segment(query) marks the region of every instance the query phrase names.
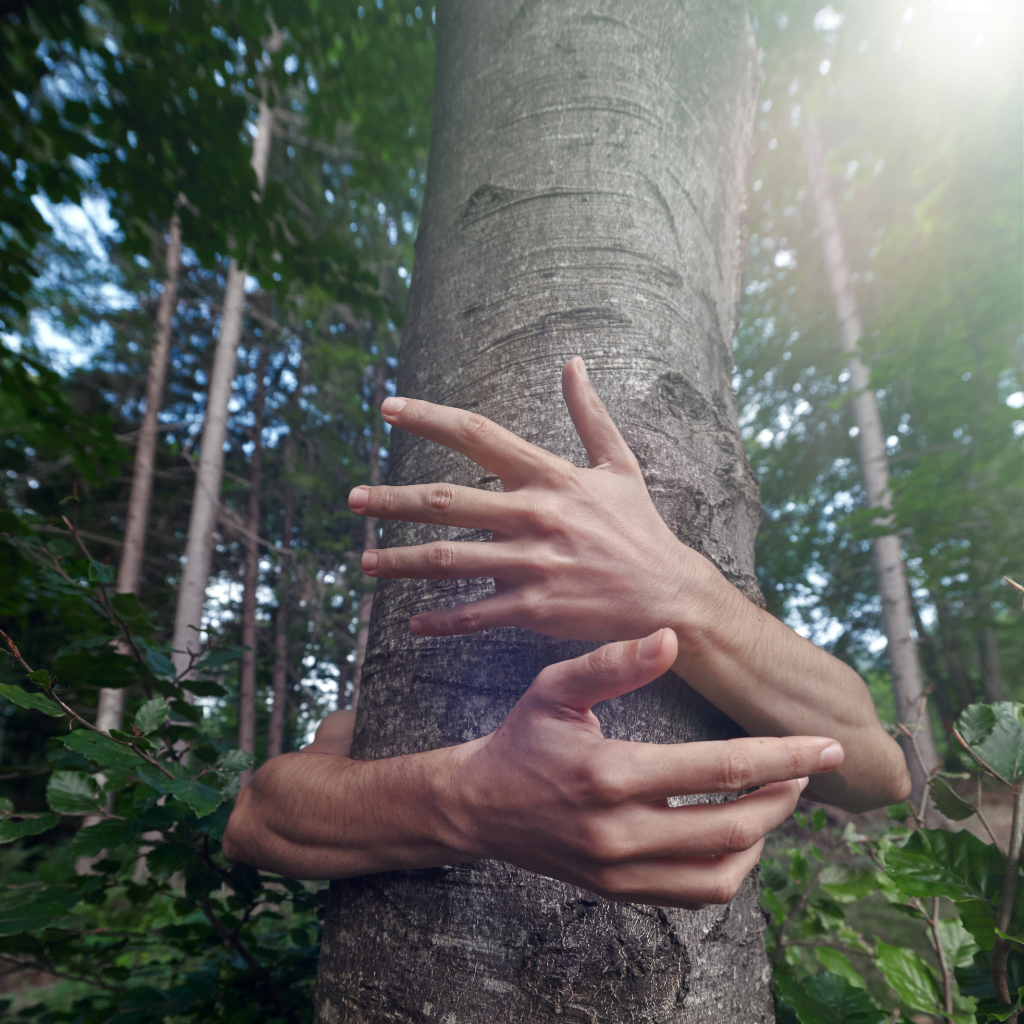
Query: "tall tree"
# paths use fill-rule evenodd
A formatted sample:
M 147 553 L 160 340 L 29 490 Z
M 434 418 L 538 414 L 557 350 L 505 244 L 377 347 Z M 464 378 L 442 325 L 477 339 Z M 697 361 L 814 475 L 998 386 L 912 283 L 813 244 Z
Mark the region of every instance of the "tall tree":
M 708 557 L 752 600 L 757 600 L 752 547 L 760 513 L 757 486 L 742 453 L 731 390 L 731 339 L 743 265 L 745 177 L 758 71 L 744 4 L 624 0 L 613 5 L 542 2 L 515 8 L 492 0 L 453 0 L 438 6 L 438 61 L 428 183 L 399 366 L 398 393 L 479 411 L 536 444 L 585 465 L 585 458 L 557 391 L 559 368 L 571 355 L 584 355 L 596 386 L 638 458 L 658 509 L 680 538 Z M 492 862 L 334 882 L 326 918 L 317 994 L 321 1022 L 515 1020 L 753 1021 L 771 1018 L 770 979 L 755 881 L 750 877 L 730 905 L 692 913 L 605 902 L 573 887 Z M 587 648 L 513 629 L 450 639 L 415 639 L 407 629 L 411 613 L 488 594 L 482 581 L 379 581 L 361 690 L 353 756 L 370 759 L 455 743 L 495 729 L 540 669 Z M 601 708 L 602 724 L 612 737 L 668 742 L 736 736 L 737 727 L 677 678 L 668 677 Z M 498 482 L 460 456 L 403 434 L 392 442 L 389 483 L 410 484 L 439 480 L 492 489 Z M 473 534 L 388 523 L 385 547 Z
M 848 361 L 860 463 L 869 506 L 879 511 L 873 526 L 885 531 L 872 539 L 897 718 L 913 733 L 906 751 L 914 787 L 914 799 L 920 806 L 929 772 L 941 764 L 927 709 L 917 649 L 911 630 L 911 597 L 906 574 L 900 537 L 894 530 L 893 500 L 885 441 L 875 393 L 871 390 L 869 370 L 862 358 L 860 346 L 864 333 L 820 131 L 815 116 L 805 111 L 803 129 L 805 167 L 816 214 L 826 269 L 834 299 L 843 352 Z

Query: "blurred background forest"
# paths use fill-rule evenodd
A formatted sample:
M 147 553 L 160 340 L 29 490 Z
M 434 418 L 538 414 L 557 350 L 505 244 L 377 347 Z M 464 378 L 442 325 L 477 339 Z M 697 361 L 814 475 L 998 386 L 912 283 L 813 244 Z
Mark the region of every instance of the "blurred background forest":
M 387 429 L 376 410 L 393 385 L 427 161 L 433 66 L 433 9 L 400 0 L 294 0 L 280 9 L 221 0 L 14 3 L 3 3 L 0 111 L 0 467 L 0 624 L 30 665 L 57 665 L 89 685 L 75 692 L 76 712 L 93 722 L 110 676 L 106 643 L 72 584 L 125 572 L 126 526 L 142 472 L 153 487 L 133 591 L 152 619 L 152 648 L 171 641 L 193 506 L 211 419 L 207 415 L 217 344 L 236 318 L 220 495 L 203 492 L 217 521 L 201 629 L 228 654 L 212 683 L 193 687 L 204 732 L 263 757 L 302 745 L 325 714 L 354 702 L 372 585 L 359 571 L 359 555 L 374 533 L 346 508 L 350 487 L 387 476 Z M 874 534 L 858 459 L 849 377 L 807 181 L 800 125 L 810 112 L 820 125 L 865 332 L 861 345 L 883 420 L 897 527 L 904 543 L 921 662 L 940 750 L 956 716 L 975 700 L 1022 699 L 1024 647 L 1020 608 L 1002 576 L 1021 578 L 1024 417 L 1024 251 L 1021 15 L 1017 3 L 855 0 L 834 7 L 795 0 L 755 0 L 750 13 L 764 68 L 751 167 L 748 265 L 735 341 L 735 390 L 744 444 L 761 483 L 765 515 L 756 559 L 769 609 L 863 673 L 885 720 L 895 720 L 871 541 Z M 43 807 L 48 777 L 45 759 L 65 725 L 0 696 L 0 791 L 15 810 Z M 65 817 L 54 831 L 21 841 L 19 858 L 70 845 L 81 818 Z M 125 675 L 114 706 L 117 730 L 153 695 Z M 165 364 L 163 396 L 149 409 L 146 380 Z M 82 559 L 61 517 L 73 523 L 93 558 Z M 254 720 L 239 743 L 239 691 Z M 0 685 L 25 676 L 5 657 Z M 138 453 L 144 437 L 154 440 L 151 470 Z M 65 586 L 55 585 L 51 554 L 66 568 Z

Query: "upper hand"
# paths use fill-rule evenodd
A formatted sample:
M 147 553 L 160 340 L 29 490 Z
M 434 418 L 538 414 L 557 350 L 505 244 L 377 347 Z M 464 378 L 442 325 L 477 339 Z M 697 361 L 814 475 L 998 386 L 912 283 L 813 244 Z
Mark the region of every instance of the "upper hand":
M 729 902 L 759 857 L 765 835 L 791 814 L 809 775 L 832 769 L 843 759 L 842 750 L 833 740 L 821 737 L 755 738 L 675 744 L 649 744 L 605 739 L 590 706 L 642 686 L 667 670 L 677 654 L 674 632 L 665 628 L 640 641 L 611 644 L 575 660 L 552 665 L 542 671 L 496 732 L 446 751 L 455 762 L 447 768 L 451 798 L 438 802 L 448 809 L 450 843 L 462 859 L 495 858 L 562 880 L 612 899 L 693 908 L 703 904 Z M 733 791 L 762 787 L 729 803 L 669 807 L 667 797 Z
M 474 603 L 422 613 L 409 622 L 413 633 L 436 636 L 471 633 L 499 626 L 518 626 L 565 639 L 610 640 L 643 635 L 662 625 L 684 626 L 679 609 L 691 608 L 693 621 L 709 605 L 708 594 L 725 581 L 707 560 L 679 542 L 654 508 L 636 460 L 588 380 L 582 360 L 577 358 L 563 368 L 563 395 L 590 462 L 585 470 L 525 441 L 480 415 L 416 400 L 389 397 L 381 410 L 388 423 L 463 453 L 502 481 L 504 493 L 440 483 L 399 487 L 356 487 L 348 497 L 352 511 L 377 518 L 491 530 L 492 542 L 443 542 L 363 552 L 363 570 L 370 576 L 433 579 L 492 577 L 498 594 Z

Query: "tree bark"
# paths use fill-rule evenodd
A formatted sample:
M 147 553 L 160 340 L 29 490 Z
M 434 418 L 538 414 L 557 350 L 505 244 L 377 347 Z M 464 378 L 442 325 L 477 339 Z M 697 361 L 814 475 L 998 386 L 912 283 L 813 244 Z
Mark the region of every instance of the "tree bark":
M 213 532 L 217 522 L 224 462 L 224 444 L 227 436 L 228 410 L 243 322 L 245 273 L 233 257 L 227 274 L 221 321 L 207 395 L 207 406 L 177 602 L 172 644 L 175 669 L 179 675 L 185 672 L 201 649 L 200 630 L 212 555 Z M 265 98 L 261 98 L 251 163 L 261 192 L 265 182 L 275 115 Z M 280 33 L 275 30 L 274 50 L 280 47 Z
M 731 383 L 731 342 L 745 253 L 745 176 L 759 71 L 744 3 L 548 0 L 512 5 L 492 0 L 450 0 L 437 6 L 437 81 L 427 189 L 401 352 L 398 393 L 479 412 L 580 466 L 587 461 L 558 392 L 563 362 L 578 354 L 639 461 L 659 512 L 682 540 L 709 557 L 745 593 L 757 601 L 752 551 L 760 517 L 759 490 L 740 443 Z M 396 1022 L 758 1022 L 774 1018 L 756 879 L 752 874 L 730 905 L 692 912 L 610 903 L 579 889 L 499 863 L 482 862 L 426 871 L 400 872 L 334 882 L 326 915 L 316 999 L 320 1024 Z M 371 759 L 462 742 L 495 729 L 541 668 L 591 648 L 509 628 L 461 638 L 415 638 L 407 628 L 410 614 L 492 593 L 491 581 L 379 581 L 357 715 L 354 756 Z M 607 736 L 668 743 L 740 735 L 736 725 L 671 673 L 640 691 L 596 707 Z M 438 481 L 495 489 L 499 482 L 461 456 L 397 431 L 388 463 L 392 485 Z M 384 546 L 446 538 L 486 540 L 480 532 L 386 522 Z
M 386 363 L 382 359 L 374 369 L 374 387 L 371 405 L 375 412 L 372 428 L 368 454 L 368 481 L 371 486 L 378 486 L 382 480 L 380 458 L 381 432 L 379 410 L 385 396 Z M 357 709 L 362 675 L 367 647 L 374 594 L 372 590 L 361 595 L 358 606 L 358 618 L 355 659 L 353 666 L 351 704 L 352 709 Z M 378 543 L 378 520 L 367 516 L 364 520 L 364 550 L 375 548 Z M 371 586 L 374 582 L 364 575 L 364 582 Z
M 163 402 L 172 332 L 172 321 L 177 302 L 177 283 L 180 264 L 181 234 L 179 217 L 175 214 L 170 221 L 165 256 L 165 277 L 163 290 L 157 306 L 154 340 L 147 377 L 146 396 L 146 409 L 141 423 L 135 451 L 124 541 L 116 588 L 118 593 L 138 594 L 141 582 L 146 532 L 151 501 L 158 434 L 158 415 Z M 101 688 L 95 725 L 104 732 L 121 728 L 124 708 L 124 689 Z
M 805 111 L 803 125 L 805 168 L 817 216 L 827 273 L 834 298 L 843 351 L 847 354 L 862 475 L 870 506 L 882 512 L 873 522 L 884 527 L 892 524 L 892 498 L 885 441 L 875 395 L 870 386 L 870 372 L 860 356 L 859 345 L 863 331 L 837 210 L 825 160 L 825 152 L 816 120 Z M 918 656 L 911 630 L 910 596 L 899 535 L 892 533 L 874 538 L 873 545 L 897 718 L 913 731 L 924 762 L 924 769 L 904 743 L 913 784 L 913 799 L 919 803 L 924 793 L 926 773 L 941 763 L 927 710 Z
M 272 706 L 268 725 L 267 760 L 282 754 L 283 743 L 287 689 L 288 647 L 287 581 L 285 575 L 289 563 L 285 557 L 281 570 L 281 578 L 277 590 L 278 606 L 275 618 L 275 658 L 272 670 Z M 285 496 L 282 536 L 282 548 L 286 551 L 291 548 L 294 510 L 294 496 L 290 487 Z M 287 450 L 284 455 L 287 462 Z
M 978 635 L 979 651 L 981 664 L 983 685 L 986 697 L 989 702 L 1001 702 L 1007 699 L 1006 688 L 1002 672 L 1000 654 L 996 632 L 991 626 L 985 626 Z
M 251 460 L 247 517 L 247 528 L 243 594 L 241 644 L 246 649 L 242 655 L 239 671 L 238 742 L 239 749 L 255 755 L 256 708 L 257 626 L 256 622 L 259 563 L 259 546 L 263 447 L 262 442 L 265 362 L 266 352 L 261 348 L 256 367 L 257 378 L 254 399 L 253 455 Z M 241 774 L 240 784 L 245 785 L 251 776 L 251 768 Z

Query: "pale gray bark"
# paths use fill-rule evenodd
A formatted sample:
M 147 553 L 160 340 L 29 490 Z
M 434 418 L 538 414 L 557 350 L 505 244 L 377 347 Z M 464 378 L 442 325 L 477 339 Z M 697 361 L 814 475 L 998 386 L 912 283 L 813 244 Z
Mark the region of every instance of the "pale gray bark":
M 186 671 L 201 647 L 200 628 L 212 557 L 213 533 L 217 521 L 224 462 L 224 445 L 227 435 L 228 409 L 243 321 L 245 273 L 232 258 L 228 271 L 223 301 L 221 322 L 209 382 L 199 462 L 193 496 L 177 603 L 172 643 L 174 664 L 179 675 Z M 275 115 L 265 99 L 261 99 L 251 162 L 261 191 L 265 182 Z M 280 47 L 280 34 L 275 30 L 273 50 Z
M 123 547 L 116 587 L 118 593 L 138 594 L 141 582 L 146 532 L 151 501 L 158 434 L 158 416 L 163 400 L 172 332 L 172 321 L 177 302 L 177 283 L 180 264 L 181 236 L 180 222 L 176 213 L 170 221 L 165 256 L 165 281 L 157 307 L 153 346 L 147 378 L 146 405 L 136 444 Z M 101 688 L 95 725 L 104 732 L 121 728 L 124 708 L 124 689 Z
M 275 619 L 275 658 L 272 670 L 271 686 L 272 690 L 272 705 L 268 725 L 267 760 L 282 754 L 286 703 L 288 660 L 288 587 L 285 575 L 288 564 L 287 556 L 282 558 L 281 575 L 277 590 L 278 607 Z M 282 548 L 286 555 L 291 547 L 293 525 L 294 497 L 290 488 L 284 498 L 285 505 L 282 532 Z M 289 452 L 287 440 L 283 459 L 287 465 Z
M 825 263 L 834 300 L 843 351 L 847 356 L 861 470 L 869 505 L 883 513 L 873 521 L 880 526 L 892 525 L 892 496 L 884 435 L 875 394 L 870 385 L 870 372 L 861 357 L 859 346 L 863 331 L 835 201 L 825 159 L 825 152 L 816 120 L 806 111 L 803 116 L 803 134 L 806 175 L 815 207 Z M 941 763 L 927 711 L 916 645 L 911 632 L 911 606 L 900 537 L 894 533 L 874 538 L 873 545 L 897 718 L 914 733 L 925 769 L 909 751 L 907 759 L 912 778 L 915 803 L 923 797 L 926 773 Z
M 256 371 L 257 376 L 254 400 L 253 454 L 251 459 L 248 501 L 246 547 L 243 588 L 241 644 L 245 648 L 239 665 L 238 748 L 255 755 L 256 709 L 257 627 L 256 619 L 259 566 L 259 545 L 263 447 L 262 443 L 265 359 L 265 348 L 259 354 Z M 248 769 L 240 775 L 240 785 L 248 784 L 252 771 Z
M 538 0 L 514 5 L 491 0 L 450 0 L 437 6 L 437 76 L 428 183 L 401 353 L 398 393 L 477 411 L 581 466 L 586 460 L 559 394 L 559 369 L 574 354 L 585 357 L 591 379 L 639 460 L 655 503 L 668 524 L 756 601 L 752 548 L 760 517 L 759 491 L 740 444 L 731 385 L 731 343 L 745 251 L 745 175 L 758 72 L 744 3 L 654 0 Z M 751 875 L 731 904 L 694 913 L 607 902 L 578 889 L 499 863 L 484 862 L 427 871 L 391 873 L 332 883 L 316 995 L 320 1024 L 619 1022 L 759 1022 L 773 1019 L 756 879 Z M 463 638 L 416 639 L 406 627 L 411 613 L 492 593 L 490 581 L 398 581 L 379 579 L 358 710 L 354 756 L 370 759 L 457 743 L 494 730 L 540 669 L 591 647 L 508 628 Z M 643 690 L 595 708 L 609 736 L 663 742 L 729 737 L 739 728 L 671 673 Z M 496 479 L 454 453 L 397 431 L 392 438 L 389 483 L 407 484 L 440 480 L 496 490 Z M 385 547 L 442 538 L 487 539 L 471 531 L 386 523 Z

